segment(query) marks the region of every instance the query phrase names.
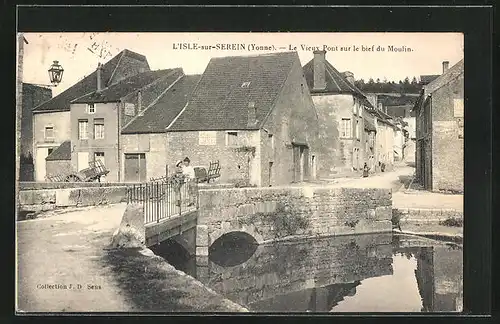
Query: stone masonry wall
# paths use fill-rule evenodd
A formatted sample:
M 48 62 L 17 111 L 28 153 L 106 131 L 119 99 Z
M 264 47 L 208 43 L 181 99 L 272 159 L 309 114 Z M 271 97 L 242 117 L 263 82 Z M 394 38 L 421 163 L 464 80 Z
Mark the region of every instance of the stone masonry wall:
M 328 188 L 324 187 L 287 187 L 224 189 L 200 190 L 200 207 L 197 230 L 197 256 L 208 256 L 208 247 L 217 239 L 228 232 L 241 231 L 250 234 L 260 243 L 283 238 L 285 236 L 319 236 L 384 232 L 389 232 L 393 229 L 391 224 L 392 210 L 392 195 L 389 189 Z M 305 228 L 298 228 L 296 233 L 287 233 L 277 232 L 276 216 L 285 222 L 287 217 L 296 222 L 298 217 L 305 220 L 307 224 Z
M 19 209 L 26 211 L 41 211 L 55 209 L 55 208 L 93 206 L 98 205 L 118 203 L 126 201 L 127 197 L 126 193 L 127 187 L 124 186 L 120 187 L 98 187 L 78 188 L 56 189 L 34 190 L 20 190 L 20 202 Z
M 441 88 L 436 90 L 432 95 L 432 190 L 437 191 L 448 191 L 463 192 L 464 184 L 464 143 L 463 139 L 464 123 L 463 114 L 459 111 L 455 111 L 455 99 L 463 102 L 464 94 L 464 79 L 463 74 Z

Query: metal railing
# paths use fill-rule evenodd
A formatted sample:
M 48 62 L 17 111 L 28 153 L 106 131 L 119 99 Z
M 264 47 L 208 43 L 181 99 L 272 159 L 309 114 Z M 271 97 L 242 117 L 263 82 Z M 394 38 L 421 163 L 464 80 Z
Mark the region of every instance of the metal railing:
M 197 210 L 199 205 L 199 201 L 198 184 L 196 180 L 182 181 L 154 181 L 146 183 L 132 185 L 127 190 L 127 203 L 138 203 L 143 205 L 144 209 L 144 224 L 156 223 L 174 216 L 179 216 L 186 212 Z

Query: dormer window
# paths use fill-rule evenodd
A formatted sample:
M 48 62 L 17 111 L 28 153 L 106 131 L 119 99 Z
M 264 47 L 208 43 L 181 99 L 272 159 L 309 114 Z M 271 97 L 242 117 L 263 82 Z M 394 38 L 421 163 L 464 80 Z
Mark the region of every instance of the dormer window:
M 92 102 L 91 104 L 87 104 L 87 113 L 90 114 L 94 114 L 95 112 L 95 106 Z
M 243 82 L 241 86 L 241 88 L 249 88 L 251 82 Z

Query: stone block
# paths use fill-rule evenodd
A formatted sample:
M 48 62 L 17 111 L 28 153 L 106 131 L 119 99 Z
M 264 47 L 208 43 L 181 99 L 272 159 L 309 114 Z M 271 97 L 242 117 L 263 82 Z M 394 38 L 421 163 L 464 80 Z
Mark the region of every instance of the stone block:
M 34 196 L 35 190 L 21 190 L 19 193 L 19 202 L 21 206 L 26 205 L 33 205 L 34 203 Z
M 51 204 L 55 204 L 56 200 L 56 190 L 27 190 L 25 191 L 20 191 L 19 195 L 20 205 L 36 205 Z
M 376 218 L 376 210 L 374 209 L 368 209 L 366 212 L 366 218 L 372 220 Z
M 389 220 L 389 222 L 392 218 L 392 206 L 383 206 L 381 207 L 377 207 L 375 210 L 375 216 L 376 220 Z
M 227 221 L 222 221 L 221 224 L 221 228 L 223 231 L 227 231 L 231 229 L 231 223 Z
M 79 192 L 80 189 L 58 189 L 56 192 L 56 206 L 59 207 L 77 206 L 78 202 Z
M 206 225 L 197 225 L 196 228 L 196 246 L 204 247 L 208 247 L 209 241 L 208 226 Z
M 204 257 L 202 256 L 208 257 L 209 251 L 208 253 L 208 249 L 207 245 L 206 247 L 201 246 L 197 246 L 196 249 L 196 256 L 197 262 L 199 257 Z

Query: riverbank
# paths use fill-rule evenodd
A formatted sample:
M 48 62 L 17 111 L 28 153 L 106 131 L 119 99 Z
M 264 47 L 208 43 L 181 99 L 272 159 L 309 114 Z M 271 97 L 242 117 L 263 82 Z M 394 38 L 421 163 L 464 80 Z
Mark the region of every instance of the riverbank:
M 41 312 L 141 312 L 148 311 L 167 312 L 172 311 L 227 312 L 244 311 L 243 308 L 230 302 L 223 297 L 210 290 L 194 279 L 177 270 L 158 257 L 125 250 L 120 251 L 107 249 L 113 234 L 120 223 L 127 204 L 123 204 L 56 210 L 38 214 L 36 219 L 17 222 L 17 290 L 16 311 L 20 313 Z
M 200 282 L 181 271 L 177 270 L 162 258 L 156 255 L 150 250 L 146 248 L 131 248 L 127 249 L 108 249 L 102 261 L 106 266 L 110 266 L 121 289 L 140 311 L 147 312 L 249 312 L 246 308 L 230 301 L 205 286 Z

